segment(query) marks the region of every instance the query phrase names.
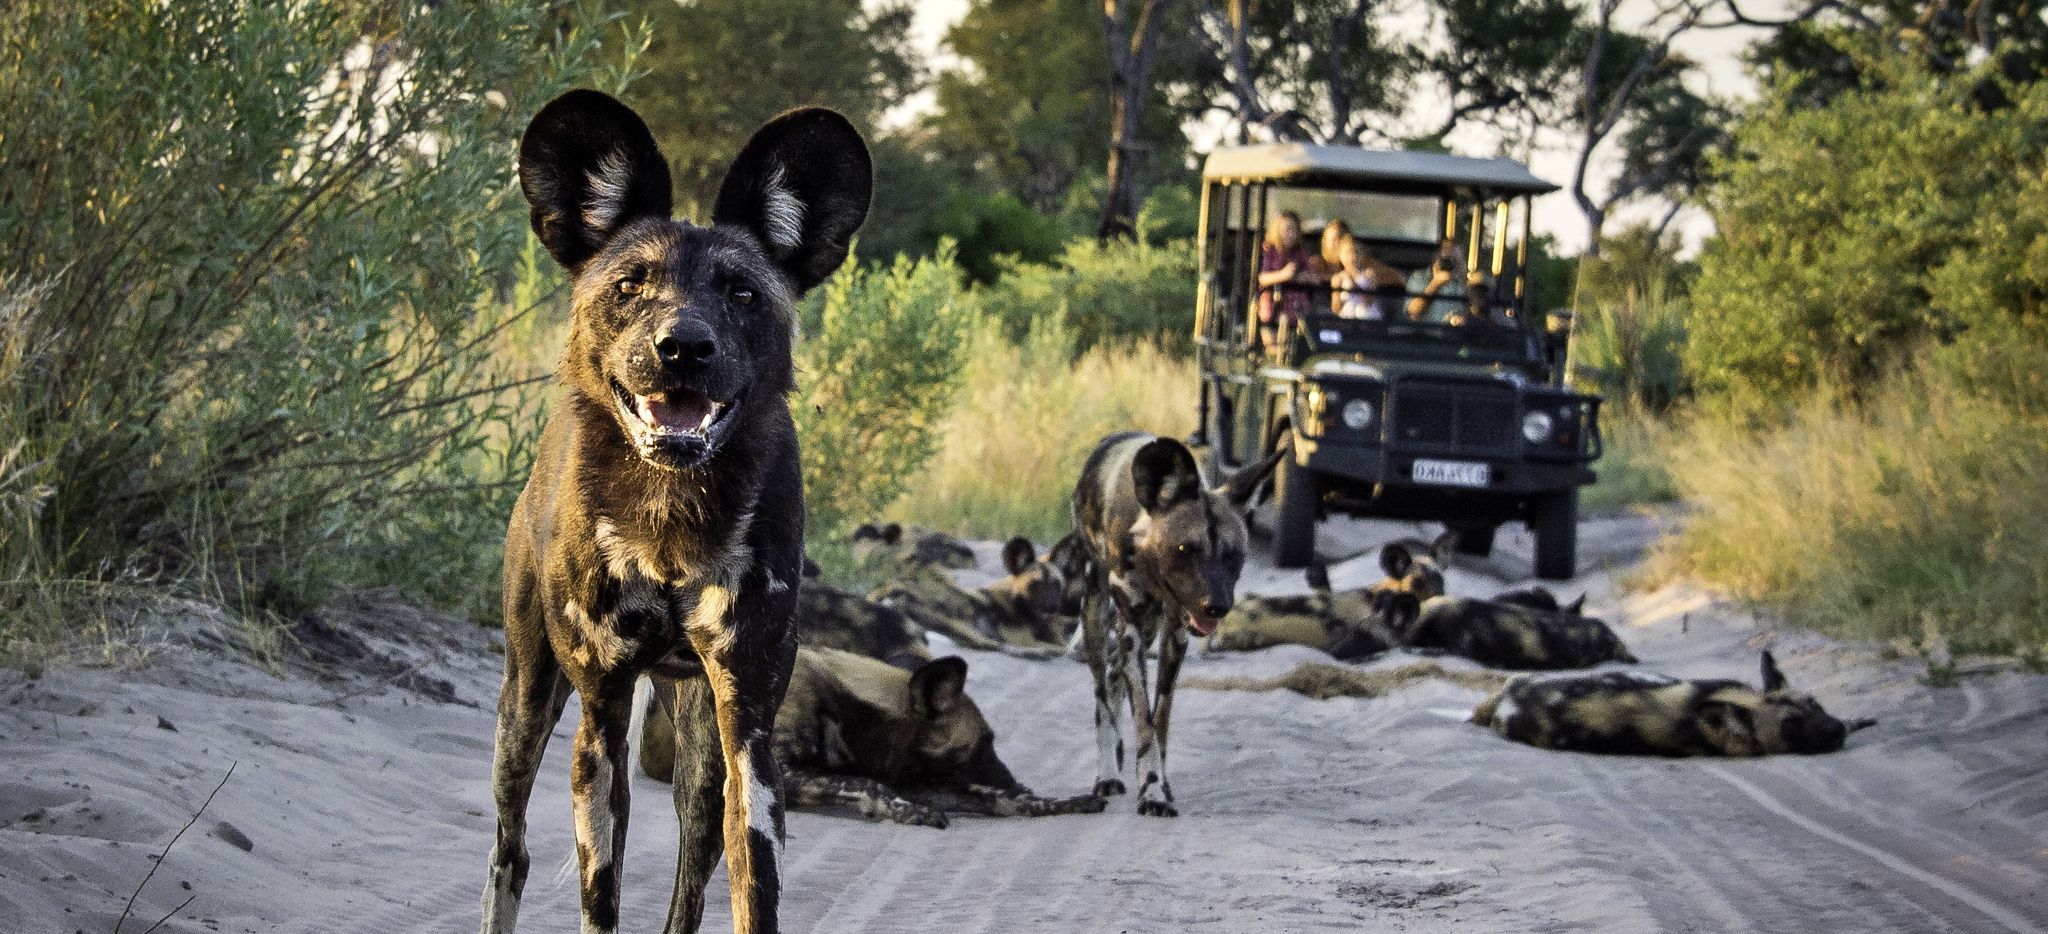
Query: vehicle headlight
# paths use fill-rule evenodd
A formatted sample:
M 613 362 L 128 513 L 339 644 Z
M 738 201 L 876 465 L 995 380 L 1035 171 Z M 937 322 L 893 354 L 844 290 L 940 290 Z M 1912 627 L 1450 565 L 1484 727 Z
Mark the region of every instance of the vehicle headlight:
M 1526 440 L 1532 443 L 1541 443 L 1549 439 L 1555 424 L 1552 415 L 1542 411 L 1530 411 L 1525 416 L 1522 423 L 1522 432 Z
M 1372 403 L 1364 399 L 1354 399 L 1345 403 L 1341 410 L 1341 417 L 1344 424 L 1352 430 L 1363 430 L 1372 423 L 1375 413 Z

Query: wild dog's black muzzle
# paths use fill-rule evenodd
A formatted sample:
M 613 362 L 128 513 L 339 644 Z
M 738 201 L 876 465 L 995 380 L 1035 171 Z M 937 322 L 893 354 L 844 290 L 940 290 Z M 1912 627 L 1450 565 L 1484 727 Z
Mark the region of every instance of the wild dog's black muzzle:
M 682 375 L 694 367 L 716 358 L 719 351 L 718 339 L 709 324 L 695 317 L 678 317 L 668 327 L 657 331 L 653 341 L 653 349 L 663 368 L 673 374 Z

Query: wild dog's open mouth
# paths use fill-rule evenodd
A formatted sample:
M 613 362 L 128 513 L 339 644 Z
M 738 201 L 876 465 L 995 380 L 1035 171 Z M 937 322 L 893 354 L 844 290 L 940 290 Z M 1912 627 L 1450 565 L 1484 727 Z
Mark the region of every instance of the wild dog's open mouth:
M 736 402 L 720 402 L 698 390 L 679 388 L 645 394 L 631 393 L 614 380 L 612 384 L 617 403 L 637 445 L 641 447 L 681 447 L 699 453 L 707 451 L 709 443 L 723 427 Z
M 1185 614 L 1186 625 L 1197 636 L 1205 637 L 1211 634 L 1221 622 L 1221 616 L 1212 617 L 1191 611 Z

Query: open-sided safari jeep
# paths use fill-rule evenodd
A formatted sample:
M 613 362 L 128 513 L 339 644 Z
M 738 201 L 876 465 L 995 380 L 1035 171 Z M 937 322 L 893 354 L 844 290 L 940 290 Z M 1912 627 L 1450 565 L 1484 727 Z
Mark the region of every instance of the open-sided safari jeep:
M 1201 257 L 1195 335 L 1201 369 L 1200 426 L 1193 441 L 1217 469 L 1250 464 L 1292 436 L 1294 454 L 1276 470 L 1276 561 L 1286 567 L 1312 561 L 1314 524 L 1329 509 L 1355 515 L 1445 522 L 1467 553 L 1488 554 L 1498 524 L 1521 520 L 1536 533 L 1536 574 L 1561 580 L 1574 574 L 1578 488 L 1595 480 L 1590 464 L 1600 455 L 1599 397 L 1576 393 L 1563 384 L 1566 327 L 1532 318 L 1528 257 L 1531 197 L 1556 190 L 1517 161 L 1295 143 L 1219 149 L 1205 163 L 1201 204 Z M 1300 218 L 1300 251 L 1319 258 L 1324 228 L 1341 219 L 1365 249 L 1376 275 L 1347 278 L 1333 290 L 1328 268 L 1312 258 L 1293 279 L 1275 283 L 1277 261 L 1301 255 L 1265 245 L 1269 227 L 1288 214 Z

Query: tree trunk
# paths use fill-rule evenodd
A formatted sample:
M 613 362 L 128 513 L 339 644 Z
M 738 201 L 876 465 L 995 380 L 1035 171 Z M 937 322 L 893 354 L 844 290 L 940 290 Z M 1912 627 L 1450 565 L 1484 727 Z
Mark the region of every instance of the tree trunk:
M 1167 0 L 1148 0 L 1135 4 L 1104 0 L 1101 22 L 1108 51 L 1112 113 L 1112 121 L 1105 190 L 1097 235 L 1100 240 L 1135 237 L 1137 230 L 1137 177 L 1142 154 L 1139 136 L 1145 98 L 1150 89 L 1149 74 L 1156 55 L 1159 30 Z

